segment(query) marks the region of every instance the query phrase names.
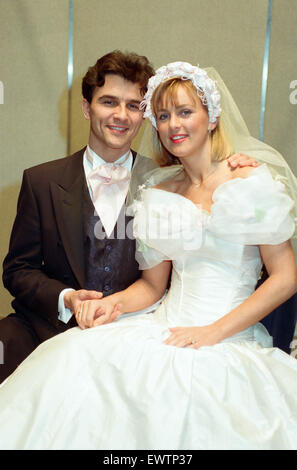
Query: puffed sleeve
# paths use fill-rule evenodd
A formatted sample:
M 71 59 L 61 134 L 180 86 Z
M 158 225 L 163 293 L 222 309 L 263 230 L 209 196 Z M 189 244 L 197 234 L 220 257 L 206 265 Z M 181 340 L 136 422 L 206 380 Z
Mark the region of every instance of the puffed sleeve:
M 216 189 L 213 195 L 213 204 L 208 228 L 219 237 L 232 242 L 251 245 L 268 244 L 279 244 L 291 238 L 295 230 L 295 221 L 290 212 L 295 204 L 286 193 L 283 184 L 279 181 L 273 179 L 266 165 L 261 165 L 253 170 L 247 178 L 236 178 L 221 185 Z
M 203 221 L 201 210 L 188 200 L 176 194 L 162 190 L 149 188 L 142 191 L 140 200 L 135 201 L 133 206 L 134 216 L 133 234 L 136 239 L 137 243 L 136 259 L 141 269 L 148 269 L 160 263 L 165 260 L 174 260 L 178 259 L 183 251 L 197 251 L 201 246 L 203 235 Z

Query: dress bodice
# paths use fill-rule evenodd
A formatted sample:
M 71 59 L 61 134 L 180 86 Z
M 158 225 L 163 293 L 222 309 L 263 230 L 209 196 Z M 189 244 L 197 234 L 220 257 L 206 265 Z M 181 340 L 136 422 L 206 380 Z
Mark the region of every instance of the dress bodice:
M 289 213 L 293 203 L 284 190 L 282 183 L 274 181 L 265 165 L 253 170 L 246 179 L 236 178 L 220 185 L 213 194 L 213 203 L 210 214 L 188 199 L 178 194 L 154 188 L 142 189 L 140 200 L 135 203 L 134 233 L 138 241 L 137 259 L 142 269 L 150 268 L 164 260 L 172 260 L 173 267 L 170 291 L 165 303 L 167 322 L 177 325 L 204 325 L 212 322 L 230 311 L 244 301 L 253 291 L 260 275 L 262 264 L 258 244 L 278 244 L 290 238 L 294 231 L 294 222 Z

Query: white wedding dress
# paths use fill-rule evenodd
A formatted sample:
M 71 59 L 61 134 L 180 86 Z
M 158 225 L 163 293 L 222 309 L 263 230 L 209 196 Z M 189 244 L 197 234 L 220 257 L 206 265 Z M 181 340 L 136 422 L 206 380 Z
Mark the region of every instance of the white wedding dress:
M 271 339 L 264 327 L 258 324 L 214 346 L 196 349 L 167 346 L 162 342 L 169 335 L 168 326 L 207 325 L 244 301 L 254 290 L 261 268 L 258 244 L 280 243 L 293 235 L 294 223 L 288 214 L 292 203 L 283 191 L 281 183 L 274 181 L 264 165 L 252 171 L 246 179 L 234 179 L 218 187 L 214 194 L 211 214 L 207 213 L 182 196 L 153 188 L 143 189 L 140 200 L 135 204 L 135 233 L 140 239 L 138 257 L 142 266 L 152 266 L 164 259 L 173 259 L 172 288 L 155 313 L 123 316 L 111 324 L 85 330 L 74 328 L 40 345 L 0 387 L 0 449 L 234 449 L 297 449 L 297 360 L 271 346 Z

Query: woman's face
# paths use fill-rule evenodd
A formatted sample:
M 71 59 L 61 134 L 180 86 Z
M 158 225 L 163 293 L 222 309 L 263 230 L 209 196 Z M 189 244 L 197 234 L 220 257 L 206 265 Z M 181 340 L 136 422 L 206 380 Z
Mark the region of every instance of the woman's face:
M 193 96 L 181 83 L 176 90 L 176 96 L 174 100 L 166 99 L 166 94 L 163 98 L 156 112 L 156 116 L 157 128 L 160 140 L 164 146 L 170 153 L 179 158 L 183 158 L 198 155 L 208 146 L 210 146 L 210 140 L 208 132 L 209 126 L 212 130 L 216 124 L 210 124 L 208 114 L 207 108 L 203 106 L 198 96 Z

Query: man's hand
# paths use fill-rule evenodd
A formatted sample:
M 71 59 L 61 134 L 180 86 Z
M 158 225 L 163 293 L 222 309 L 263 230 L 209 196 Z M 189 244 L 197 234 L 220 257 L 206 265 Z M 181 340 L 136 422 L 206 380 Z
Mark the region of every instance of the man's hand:
M 110 301 L 108 297 L 98 300 L 87 300 L 81 303 L 78 309 L 75 313 L 77 322 L 82 329 L 89 328 L 96 326 L 113 322 L 121 313 L 120 309 L 120 305 L 115 305 L 115 303 L 111 301 Z
M 235 169 L 235 168 L 248 166 L 249 167 L 256 167 L 258 166 L 258 162 L 253 158 L 240 153 L 235 153 L 230 157 L 228 158 L 228 162 L 231 168 Z
M 77 313 L 80 309 L 82 302 L 89 300 L 101 299 L 103 295 L 101 292 L 82 289 L 80 290 L 72 290 L 65 293 L 64 297 L 64 301 L 65 307 L 69 309 L 76 316 L 76 320 L 77 320 L 76 311 Z M 83 330 L 86 326 L 85 325 L 77 323 Z

